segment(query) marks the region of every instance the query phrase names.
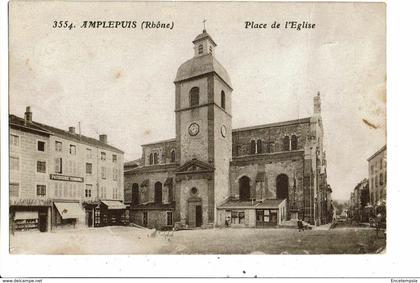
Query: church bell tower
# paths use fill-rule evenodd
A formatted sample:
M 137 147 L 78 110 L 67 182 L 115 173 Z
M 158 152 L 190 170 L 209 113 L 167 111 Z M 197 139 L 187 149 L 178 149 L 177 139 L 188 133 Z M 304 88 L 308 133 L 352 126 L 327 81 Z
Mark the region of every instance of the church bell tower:
M 179 193 L 179 203 L 178 205 L 181 223 L 193 228 L 205 225 L 217 224 L 216 213 L 216 206 L 228 197 L 229 185 L 229 165 L 232 155 L 231 99 L 232 91 L 231 81 L 226 70 L 215 58 L 215 50 L 217 45 L 205 29 L 193 40 L 194 56 L 179 67 L 175 80 L 175 102 L 176 124 L 177 156 L 179 156 L 180 164 L 176 174 L 176 188 Z

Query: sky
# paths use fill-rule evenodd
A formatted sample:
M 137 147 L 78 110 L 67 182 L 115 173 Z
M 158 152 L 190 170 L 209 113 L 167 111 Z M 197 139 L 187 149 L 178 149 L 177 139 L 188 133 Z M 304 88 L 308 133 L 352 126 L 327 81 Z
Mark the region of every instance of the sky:
M 319 90 L 321 97 L 328 179 L 335 199 L 348 199 L 356 184 L 368 175 L 367 159 L 386 143 L 386 36 L 385 5 L 381 3 L 307 3 L 197 2 L 193 3 L 113 2 L 15 2 L 10 2 L 9 107 L 11 113 L 22 117 L 26 106 L 31 106 L 34 120 L 64 129 L 81 124 L 82 134 L 97 138 L 99 134 L 107 134 L 109 143 L 125 151 L 125 161 L 140 158 L 142 144 L 175 137 L 175 87 L 173 83 L 178 67 L 193 56 L 193 40 L 203 29 L 202 21 L 206 18 L 206 29 L 218 45 L 215 51 L 217 60 L 228 70 L 233 85 L 232 110 L 234 128 L 308 117 L 313 114 L 313 98 Z M 137 29 L 79 29 L 84 20 L 114 20 L 137 21 Z M 305 30 L 271 29 L 270 25 L 275 21 L 283 24 L 288 21 L 315 23 L 315 28 Z M 140 23 L 146 21 L 174 23 L 174 29 L 140 29 Z M 77 28 L 70 30 L 52 28 L 54 20 L 67 20 L 76 24 Z M 245 21 L 268 24 L 267 29 L 245 29 Z

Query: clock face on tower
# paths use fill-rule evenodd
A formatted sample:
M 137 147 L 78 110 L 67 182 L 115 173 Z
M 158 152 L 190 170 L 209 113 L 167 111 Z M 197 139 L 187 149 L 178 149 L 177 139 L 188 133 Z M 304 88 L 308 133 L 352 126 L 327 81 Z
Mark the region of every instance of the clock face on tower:
M 221 135 L 224 137 L 226 137 L 226 126 L 224 125 L 222 125 L 221 130 Z
M 189 134 L 192 136 L 196 136 L 199 132 L 199 125 L 196 123 L 191 123 L 188 129 Z

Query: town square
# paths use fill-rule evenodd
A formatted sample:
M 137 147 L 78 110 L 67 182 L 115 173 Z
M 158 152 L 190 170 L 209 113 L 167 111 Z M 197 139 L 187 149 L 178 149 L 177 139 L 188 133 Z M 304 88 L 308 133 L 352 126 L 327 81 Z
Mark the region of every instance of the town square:
M 302 21 L 306 25 L 297 33 L 293 25 L 287 28 L 290 38 L 280 34 L 262 38 L 237 22 L 248 36 L 230 40 L 222 28 L 223 24 L 202 17 L 179 34 L 173 32 L 188 20 L 180 16 L 168 29 L 160 29 L 152 39 L 134 20 L 127 29 L 122 25 L 98 34 L 96 28 L 64 30 L 45 35 L 45 42 L 54 41 L 46 50 L 34 47 L 38 60 L 30 57 L 27 39 L 12 36 L 12 45 L 18 46 L 12 56 L 9 126 L 9 228 L 11 254 L 97 255 L 110 254 L 254 254 L 298 255 L 319 254 L 386 254 L 387 226 L 387 172 L 385 72 L 382 26 L 378 23 L 363 31 L 360 41 L 348 46 L 329 43 L 330 35 L 315 21 Z M 127 45 L 114 44 L 115 57 L 109 57 L 97 48 L 93 39 L 102 40 L 105 49 L 115 41 L 115 32 L 119 32 L 117 38 L 127 40 Z M 86 46 L 85 50 L 73 49 L 60 41 L 66 32 L 73 32 Z M 364 51 L 374 54 L 369 58 L 370 78 L 364 75 L 366 64 L 357 60 Z M 336 37 L 348 44 L 352 34 L 336 33 Z M 34 78 L 34 69 L 46 80 L 41 82 Z M 310 13 L 309 6 L 302 5 L 302 13 Z M 338 16 L 325 9 L 326 18 Z M 27 32 L 19 22 L 15 29 Z M 57 44 L 69 53 L 63 54 Z

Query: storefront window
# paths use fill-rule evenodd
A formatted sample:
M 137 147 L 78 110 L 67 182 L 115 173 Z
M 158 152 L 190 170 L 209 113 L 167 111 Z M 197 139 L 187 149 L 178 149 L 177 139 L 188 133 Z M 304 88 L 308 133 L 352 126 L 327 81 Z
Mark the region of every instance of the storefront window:
M 272 209 L 266 209 L 264 210 L 257 210 L 256 213 L 256 221 L 262 224 L 264 223 L 271 224 L 277 224 L 278 220 L 278 210 Z
M 244 222 L 245 216 L 244 211 L 240 211 L 232 210 L 231 213 L 231 223 L 234 224 L 244 224 Z

